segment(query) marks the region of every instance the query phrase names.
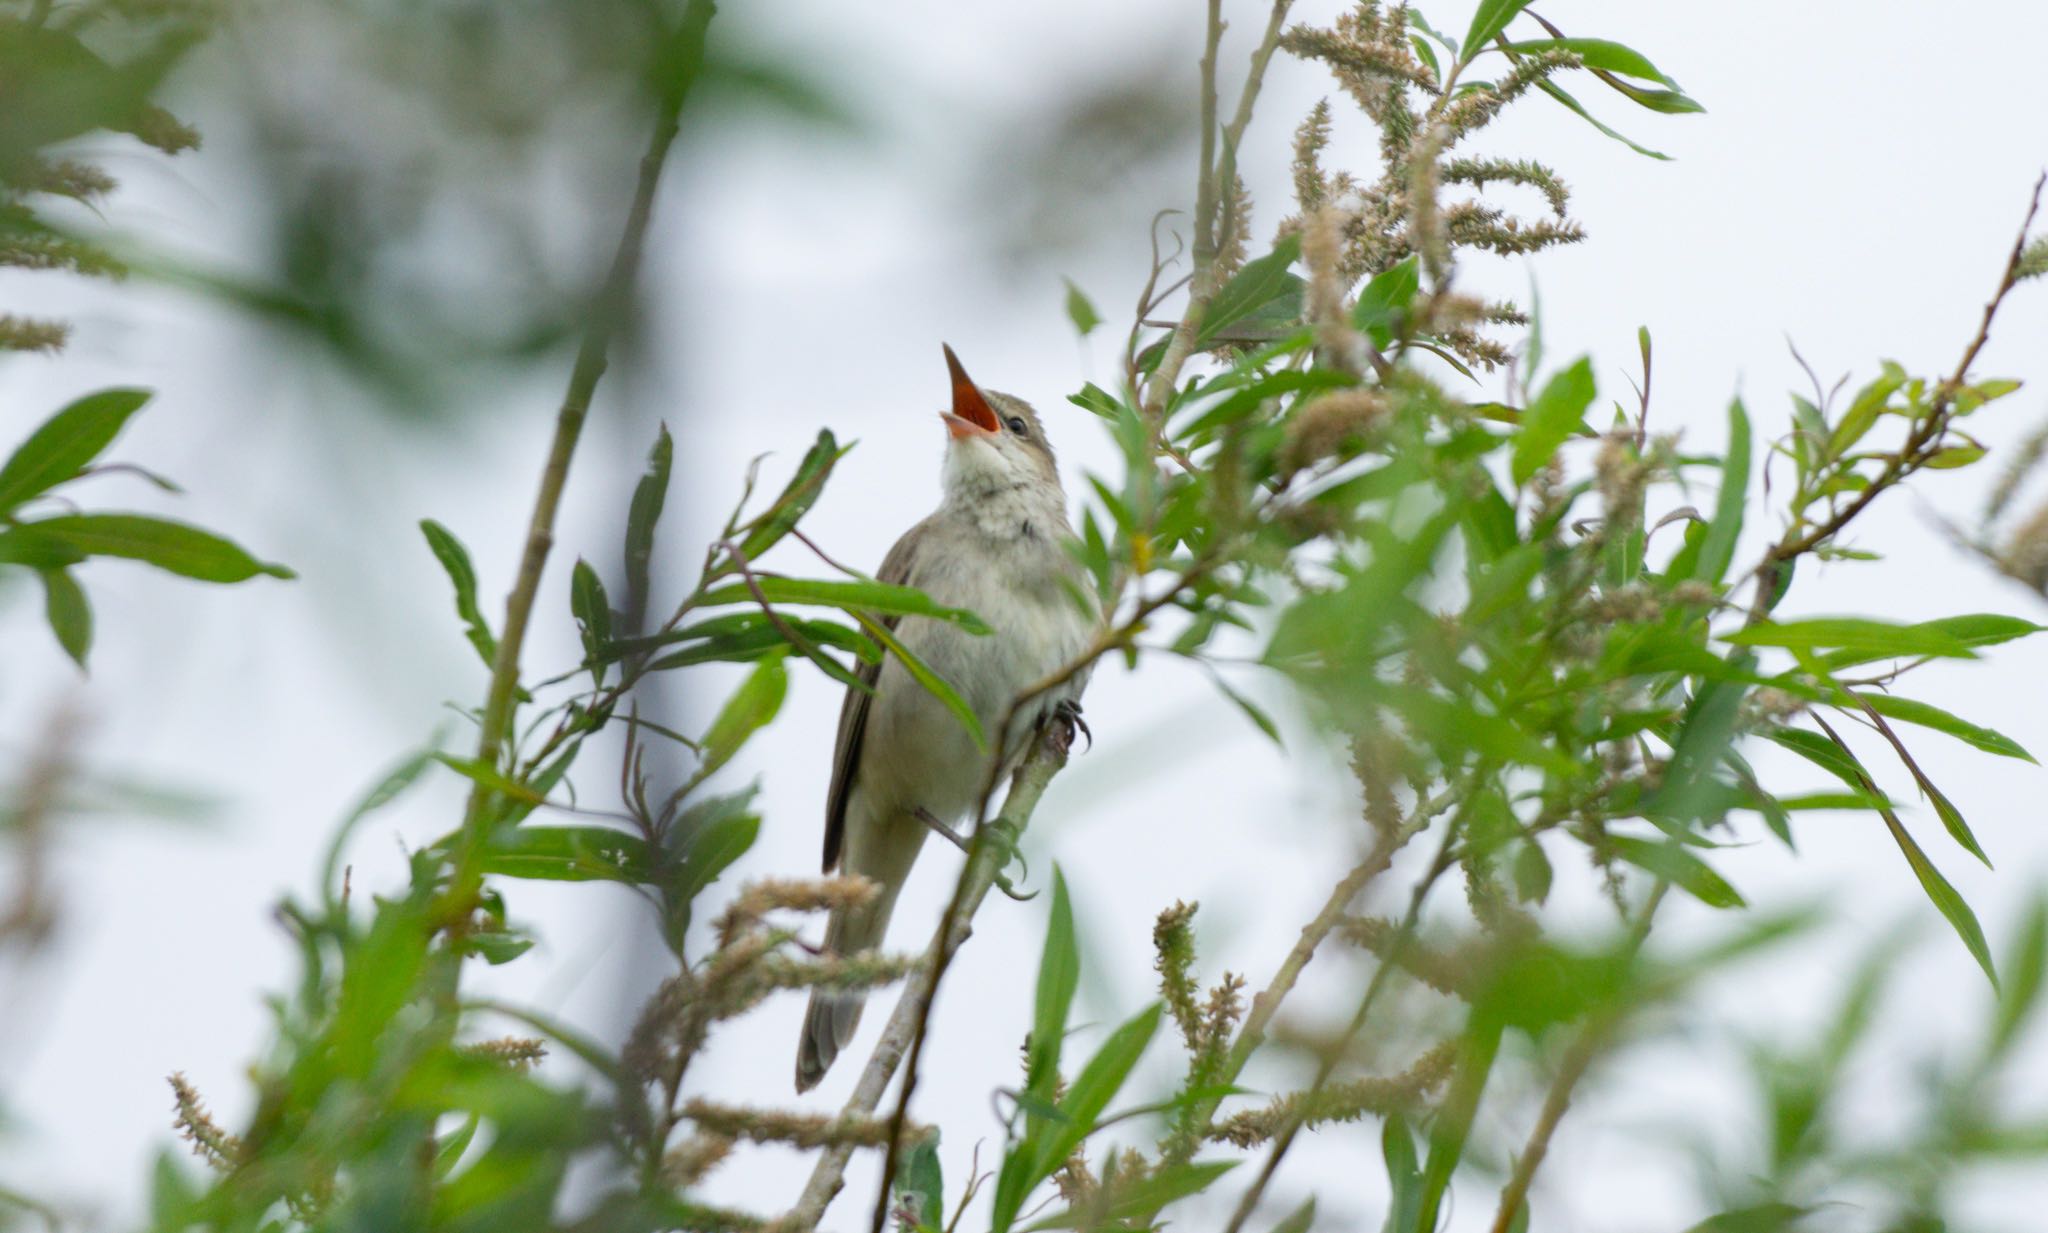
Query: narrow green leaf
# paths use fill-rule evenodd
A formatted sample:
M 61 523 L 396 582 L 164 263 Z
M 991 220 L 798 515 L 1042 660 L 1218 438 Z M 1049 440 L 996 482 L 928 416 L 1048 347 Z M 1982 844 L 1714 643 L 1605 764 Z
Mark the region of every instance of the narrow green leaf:
M 637 885 L 646 883 L 653 875 L 648 847 L 639 836 L 599 826 L 521 826 L 498 830 L 487 844 L 482 861 L 486 873 L 525 879 L 564 881 L 610 881 Z
M 1914 657 L 1922 656 L 1975 658 L 1968 644 L 1931 623 L 1908 625 L 1861 618 L 1811 618 L 1784 622 L 1764 622 L 1726 634 L 1722 640 L 1733 645 L 1779 647 L 1796 650 L 1838 649 L 1875 658 Z
M 92 610 L 84 591 L 68 571 L 61 569 L 43 569 L 38 572 L 44 588 L 46 619 L 59 644 L 81 669 L 85 668 L 93 636 Z
M 1742 896 L 1715 871 L 1682 845 L 1671 841 L 1659 842 L 1612 835 L 1609 840 L 1622 859 L 1680 887 L 1708 906 L 1725 909 L 1747 906 Z
M 758 836 L 761 824 L 760 815 L 748 812 L 712 817 L 696 828 L 671 890 L 684 904 L 693 900 L 752 847 Z
M 602 581 L 587 561 L 579 557 L 572 573 L 571 586 L 571 613 L 578 626 L 587 661 L 591 664 L 594 682 L 602 686 L 608 647 L 612 640 L 611 609 Z
M 1280 1222 L 1274 1226 L 1270 1233 L 1311 1233 L 1316 1211 L 1316 1200 L 1312 1195 Z
M 1587 68 L 1625 74 L 1677 90 L 1677 83 L 1664 75 L 1642 54 L 1621 43 L 1595 38 L 1546 38 L 1508 43 L 1506 49 L 1519 54 L 1535 55 L 1555 50 L 1563 50 L 1578 55 Z
M 772 720 L 778 712 L 787 692 L 787 672 L 785 654 L 771 654 L 759 660 L 753 670 L 729 698 L 700 741 L 701 761 L 694 776 L 697 781 L 707 777 L 728 762 L 757 730 Z
M 1299 280 L 1287 270 L 1299 257 L 1300 238 L 1297 233 L 1283 238 L 1271 253 L 1248 262 L 1212 297 L 1203 315 L 1197 336 L 1197 348 L 1208 346 L 1227 328 L 1299 287 Z
M 465 635 L 487 667 L 495 665 L 496 641 L 478 603 L 478 579 L 466 548 L 453 533 L 433 519 L 422 519 L 419 526 L 433 553 L 446 572 L 454 588 L 456 611 L 465 624 Z
M 1751 458 L 1751 433 L 1749 420 L 1742 402 L 1738 398 L 1729 407 L 1729 444 L 1723 463 L 1721 484 L 1714 515 L 1704 536 L 1692 575 L 1695 579 L 1715 585 L 1721 582 L 1733 557 L 1744 519 Z
M 1065 279 L 1066 290 L 1065 305 L 1067 314 L 1079 334 L 1084 337 L 1100 324 L 1102 319 L 1086 295 L 1071 279 Z
M 866 580 L 820 580 L 791 578 L 778 575 L 758 574 L 754 577 L 763 597 L 772 603 L 806 604 L 837 607 L 848 611 L 923 616 L 947 621 L 977 635 L 991 632 L 985 622 L 973 612 L 938 604 L 916 588 Z M 753 591 L 742 582 L 707 590 L 697 602 L 704 607 L 756 602 Z
M 1868 691 L 1855 694 L 1861 701 L 1883 716 L 1934 729 L 1957 738 L 1979 749 L 2002 756 L 2033 762 L 2038 761 L 2013 739 L 2001 733 L 1969 722 L 1930 704 L 1894 695 Z
M 1498 1050 L 1503 1030 L 1500 1021 L 1475 1021 L 1468 1029 L 1461 1045 L 1456 1073 L 1430 1130 L 1430 1148 L 1422 1173 L 1416 1217 L 1408 1233 L 1431 1233 L 1437 1227 L 1443 1199 L 1459 1161 Z
M 1032 1028 L 1027 1057 L 1027 1090 L 1050 1098 L 1058 1082 L 1058 1066 L 1068 1013 L 1078 985 L 1080 960 L 1069 895 L 1062 871 L 1055 865 L 1050 915 L 1038 975 Z
M 138 389 L 108 389 L 82 397 L 55 413 L 19 445 L 0 468 L 0 513 L 9 510 L 57 485 L 74 478 L 107 448 L 131 415 L 147 402 L 152 392 Z
M 941 1229 L 944 1222 L 944 1192 L 942 1168 L 938 1151 L 939 1133 L 935 1130 L 914 1146 L 900 1166 L 892 1187 L 899 1200 L 891 1206 L 896 1210 L 903 1210 L 907 1202 L 917 1228 Z
M 1638 144 L 1596 118 L 1573 96 L 1553 82 L 1545 80 L 1536 83 L 1539 90 L 1555 99 L 1593 126 L 1598 131 L 1641 155 L 1662 161 L 1670 161 L 1670 156 Z
M 1894 810 L 1886 807 L 1879 810 L 1891 834 L 1928 897 L 1947 920 L 1984 971 L 1996 991 L 1999 983 L 1989 948 L 1975 914 L 1914 841 Z M 1872 796 L 1882 796 L 1874 783 L 1831 727 L 1816 716 L 1816 720 L 1828 738 L 1853 766 L 1855 785 Z
M 110 556 L 139 560 L 171 573 L 201 581 L 220 583 L 240 582 L 261 574 L 290 580 L 296 574 L 282 565 L 259 561 L 237 545 L 213 533 L 181 523 L 137 514 L 86 513 L 58 516 L 30 524 L 39 533 L 87 555 Z
M 1073 1081 L 1058 1107 L 1067 1120 L 1052 1125 L 1034 1162 L 1031 1185 L 1035 1185 L 1065 1161 L 1095 1127 L 1101 1115 L 1121 1087 L 1156 1032 L 1163 1008 L 1156 1002 L 1117 1028 L 1102 1044 Z
M 1967 648 L 1974 649 L 1999 644 L 2038 632 L 2048 628 L 2020 618 L 1996 614 L 1973 614 L 1921 622 L 1911 627 L 1954 640 Z M 1887 657 L 1886 654 L 1851 649 L 1829 653 L 1819 658 L 1819 666 L 1831 671 Z
M 1027 1226 L 1023 1233 L 1065 1229 L 1107 1230 L 1157 1228 L 1160 1222 L 1146 1219 L 1171 1203 L 1206 1190 L 1216 1181 L 1242 1162 L 1234 1160 L 1215 1161 L 1192 1161 L 1167 1165 L 1159 1171 L 1132 1183 L 1119 1183 L 1108 1192 L 1112 1199 L 1101 1207 L 1090 1201 L 1077 1209 L 1067 1209 Z
M 1520 429 L 1515 438 L 1511 462 L 1511 474 L 1516 486 L 1526 484 L 1534 474 L 1551 460 L 1563 443 L 1584 426 L 1584 413 L 1597 393 L 1589 358 L 1582 358 L 1552 378 L 1524 412 Z
M 980 719 L 954 688 L 913 653 L 882 623 L 857 610 L 852 613 L 869 635 L 891 653 L 919 685 L 939 700 L 959 719 L 978 749 L 987 750 L 987 738 Z
M 741 543 L 741 549 L 750 564 L 794 529 L 823 492 L 831 471 L 851 447 L 840 448 L 830 430 L 821 430 L 787 486 L 768 509 L 749 523 Z
M 663 510 L 672 466 L 673 442 L 665 423 L 659 427 L 656 441 L 650 451 L 647 467 L 637 484 L 630 502 L 623 554 L 629 602 L 637 603 L 647 595 L 655 528 Z
M 2009 982 L 2002 991 L 1985 1050 L 1987 1057 L 1996 1058 L 2006 1054 L 2039 1004 L 2048 970 L 2048 903 L 2037 896 L 2030 905 L 2004 964 Z
M 1461 49 L 1461 57 L 1468 61 L 1505 29 L 1515 16 L 1528 6 L 1531 0 L 1481 0 L 1466 34 Z
M 1403 1117 L 1396 1113 L 1385 1117 L 1381 1136 L 1383 1157 L 1389 1182 L 1390 1202 L 1382 1233 L 1416 1233 L 1422 1197 L 1422 1175 L 1412 1133 Z

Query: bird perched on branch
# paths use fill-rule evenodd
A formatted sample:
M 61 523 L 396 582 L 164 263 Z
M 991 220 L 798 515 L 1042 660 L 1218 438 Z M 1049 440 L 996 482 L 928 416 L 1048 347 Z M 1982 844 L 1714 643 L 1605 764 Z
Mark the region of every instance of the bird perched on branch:
M 860 671 L 873 693 L 849 689 L 841 711 L 826 810 L 823 868 L 871 878 L 881 889 L 867 905 L 832 913 L 825 944 L 834 955 L 849 955 L 881 945 L 894 903 L 930 830 L 966 846 L 952 825 L 976 809 L 996 756 L 1005 775 L 1021 761 L 1035 732 L 1047 731 L 1055 741 L 1071 741 L 1085 670 L 1012 709 L 1022 693 L 1073 663 L 1089 646 L 1100 620 L 1087 579 L 1062 544 L 1072 533 L 1055 459 L 1036 412 L 1020 399 L 977 387 L 948 346 L 952 408 L 940 414 L 948 433 L 940 507 L 900 538 L 883 559 L 878 580 L 918 588 L 939 603 L 976 612 L 993 632 L 979 636 L 947 621 L 914 617 L 889 619 L 903 647 L 950 683 L 979 720 L 990 748 L 980 749 L 961 720 L 891 656 Z M 818 989 L 811 994 L 797 1059 L 796 1088 L 803 1092 L 816 1085 L 858 1027 L 864 995 Z

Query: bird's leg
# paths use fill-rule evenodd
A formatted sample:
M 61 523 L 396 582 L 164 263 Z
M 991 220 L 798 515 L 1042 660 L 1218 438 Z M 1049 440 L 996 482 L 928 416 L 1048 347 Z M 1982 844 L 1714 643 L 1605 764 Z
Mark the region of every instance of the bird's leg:
M 1041 721 L 1042 736 L 1050 749 L 1064 758 L 1071 753 L 1076 734 L 1087 737 L 1088 747 L 1092 749 L 1092 732 L 1082 715 L 1080 704 L 1074 699 L 1063 699 L 1045 713 Z
M 913 816 L 934 832 L 942 837 L 965 853 L 970 851 L 969 842 L 956 831 L 941 821 L 927 809 L 921 806 L 913 811 Z

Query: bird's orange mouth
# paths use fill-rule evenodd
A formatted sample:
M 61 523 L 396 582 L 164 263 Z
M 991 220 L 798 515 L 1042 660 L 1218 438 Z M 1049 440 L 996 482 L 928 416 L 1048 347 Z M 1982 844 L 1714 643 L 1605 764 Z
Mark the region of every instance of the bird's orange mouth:
M 991 435 L 1000 432 L 1000 422 L 986 398 L 966 372 L 950 346 L 945 344 L 944 353 L 950 372 L 952 391 L 952 409 L 940 413 L 950 435 L 955 440 L 981 435 Z

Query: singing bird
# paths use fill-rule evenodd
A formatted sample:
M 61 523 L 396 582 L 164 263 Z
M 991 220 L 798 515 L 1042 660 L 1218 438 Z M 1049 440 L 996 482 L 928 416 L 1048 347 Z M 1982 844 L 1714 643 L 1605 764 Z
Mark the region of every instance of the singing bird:
M 946 346 L 953 405 L 941 414 L 948 436 L 939 509 L 905 533 L 884 557 L 877 579 L 919 588 L 940 604 L 973 610 L 993 631 L 981 636 L 934 618 L 889 619 L 904 647 L 950 683 L 979 719 L 991 750 L 979 750 L 961 720 L 891 657 L 860 670 L 873 694 L 849 688 L 842 706 L 826 808 L 823 868 L 871 878 L 881 890 L 869 904 L 831 914 L 825 946 L 834 955 L 849 955 L 881 945 L 892 909 L 929 830 L 961 842 L 950 827 L 976 806 L 993 758 L 1000 749 L 1006 775 L 1021 760 L 1036 732 L 1055 724 L 1070 740 L 1086 672 L 1020 706 L 1007 733 L 996 729 L 1020 693 L 1076 660 L 1089 646 L 1100 620 L 1085 576 L 1062 545 L 1072 532 L 1054 455 L 1034 409 L 1018 398 L 979 388 Z M 795 1085 L 800 1093 L 816 1085 L 856 1032 L 864 996 L 818 989 L 811 995 L 798 1051 Z

